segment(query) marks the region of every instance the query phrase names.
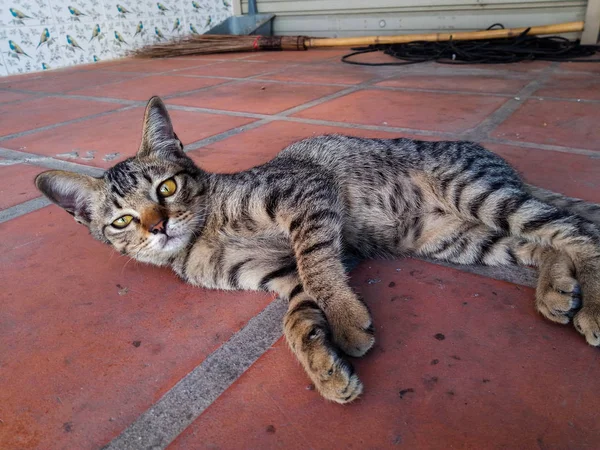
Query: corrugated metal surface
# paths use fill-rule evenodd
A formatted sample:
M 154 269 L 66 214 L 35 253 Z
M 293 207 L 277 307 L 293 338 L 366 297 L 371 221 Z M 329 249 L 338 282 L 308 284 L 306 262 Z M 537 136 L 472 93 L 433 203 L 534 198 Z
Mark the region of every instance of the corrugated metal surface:
M 514 27 L 576 21 L 584 19 L 587 0 L 530 0 L 519 2 L 511 0 L 317 0 L 258 0 L 258 10 L 262 13 L 273 13 L 277 15 L 274 25 L 275 34 L 323 36 L 334 37 L 387 34 L 411 33 L 441 30 L 469 30 L 486 28 L 491 24 L 499 22 L 508 27 Z M 243 11 L 247 13 L 247 0 L 242 0 Z

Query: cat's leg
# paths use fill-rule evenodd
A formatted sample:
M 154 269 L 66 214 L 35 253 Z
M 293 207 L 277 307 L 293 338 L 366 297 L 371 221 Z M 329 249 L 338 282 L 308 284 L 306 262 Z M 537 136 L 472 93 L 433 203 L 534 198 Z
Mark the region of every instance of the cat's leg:
M 570 258 L 574 266 L 577 280 L 581 286 L 583 306 L 575 316 L 573 322 L 577 330 L 585 336 L 588 343 L 595 346 L 600 345 L 600 228 L 595 223 L 568 211 L 543 202 L 532 196 L 519 182 L 508 177 L 506 181 L 499 179 L 469 182 L 467 173 L 464 180 L 452 184 L 442 199 L 453 200 L 445 204 L 465 220 L 482 223 L 499 233 L 498 237 L 484 245 L 483 250 L 486 255 L 493 255 L 498 252 L 497 243 L 501 241 L 503 235 L 521 238 L 526 241 L 563 252 Z
M 417 243 L 415 250 L 418 255 L 460 264 L 476 264 L 492 266 L 506 266 L 518 264 L 537 267 L 539 271 L 535 305 L 537 310 L 548 319 L 566 325 L 581 305 L 581 289 L 575 277 L 575 267 L 571 258 L 565 253 L 522 238 L 507 235 L 480 223 L 466 221 L 452 214 L 443 214 L 439 212 L 425 217 L 422 238 Z
M 337 193 L 327 179 L 308 192 L 315 198 L 309 198 L 301 204 L 291 205 L 286 210 L 283 205 L 278 208 L 278 220 L 287 229 L 297 263 L 297 271 L 304 289 L 308 295 L 315 299 L 320 309 L 324 312 L 332 331 L 333 340 L 342 351 L 348 355 L 357 357 L 365 354 L 374 344 L 372 321 L 371 316 L 365 304 L 360 300 L 347 283 L 347 277 L 342 261 L 342 230 L 344 211 L 337 197 Z
M 525 190 L 538 200 L 564 210 L 576 214 L 600 226 L 600 205 L 575 198 L 568 197 L 533 185 L 525 185 Z
M 343 355 L 333 340 L 330 327 L 325 315 L 313 298 L 304 292 L 301 288 L 295 288 L 290 295 L 290 301 L 288 310 L 284 318 L 284 334 L 291 349 L 298 359 L 317 389 L 324 398 L 339 403 L 347 403 L 353 401 L 362 393 L 363 387 L 351 364 L 345 360 Z

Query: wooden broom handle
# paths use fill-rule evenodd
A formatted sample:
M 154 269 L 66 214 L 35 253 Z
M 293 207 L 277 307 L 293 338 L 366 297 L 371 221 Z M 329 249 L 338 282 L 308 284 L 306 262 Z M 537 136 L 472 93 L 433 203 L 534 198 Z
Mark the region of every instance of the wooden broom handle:
M 382 44 L 398 44 L 417 41 L 439 42 L 453 40 L 479 40 L 504 38 L 517 36 L 530 27 L 529 35 L 539 35 L 556 34 L 572 32 L 581 32 L 584 28 L 584 21 L 574 22 L 550 25 L 527 27 L 464 32 L 448 33 L 414 34 L 394 36 L 373 36 L 349 38 L 307 38 L 304 43 L 307 48 L 328 47 L 355 47 Z

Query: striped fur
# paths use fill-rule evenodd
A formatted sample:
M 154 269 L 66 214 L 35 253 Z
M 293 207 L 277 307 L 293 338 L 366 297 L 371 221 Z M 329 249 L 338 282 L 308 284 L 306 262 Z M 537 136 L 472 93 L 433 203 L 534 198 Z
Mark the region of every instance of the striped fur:
M 341 403 L 352 401 L 362 392 L 362 385 L 344 355 L 363 356 L 375 343 L 370 313 L 348 285 L 341 260 L 346 251 L 365 257 L 395 257 L 411 254 L 464 264 L 506 265 L 521 264 L 537 266 L 540 271 L 535 307 L 547 318 L 563 324 L 572 321 L 591 345 L 600 345 L 600 207 L 525 184 L 514 170 L 498 156 L 471 142 L 426 142 L 407 139 L 366 139 L 337 135 L 316 137 L 292 144 L 269 163 L 235 174 L 210 174 L 195 166 L 183 151 L 183 146 L 173 131 L 166 109 L 158 97 L 151 99 L 147 108 L 142 144 L 137 156 L 115 165 L 100 180 L 51 170 L 36 179 L 39 189 L 89 227 L 92 235 L 131 257 L 154 264 L 169 266 L 188 283 L 215 289 L 274 291 L 291 302 L 283 324 L 288 343 L 324 398 Z M 178 191 L 165 199 L 157 190 L 167 178 L 175 181 Z M 121 230 L 110 224 L 125 214 L 133 216 L 131 223 Z M 156 223 L 164 224 L 164 231 L 156 232 Z

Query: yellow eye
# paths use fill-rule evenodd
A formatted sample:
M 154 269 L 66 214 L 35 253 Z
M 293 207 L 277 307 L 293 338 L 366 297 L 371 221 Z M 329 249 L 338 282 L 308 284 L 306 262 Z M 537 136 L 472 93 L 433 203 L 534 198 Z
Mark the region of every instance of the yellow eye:
M 158 194 L 162 197 L 167 197 L 171 196 L 176 192 L 177 188 L 177 186 L 174 180 L 175 179 L 169 179 L 165 181 L 158 187 Z
M 126 215 L 119 218 L 112 222 L 112 225 L 117 228 L 121 229 L 126 227 L 133 220 L 133 216 L 129 215 Z

